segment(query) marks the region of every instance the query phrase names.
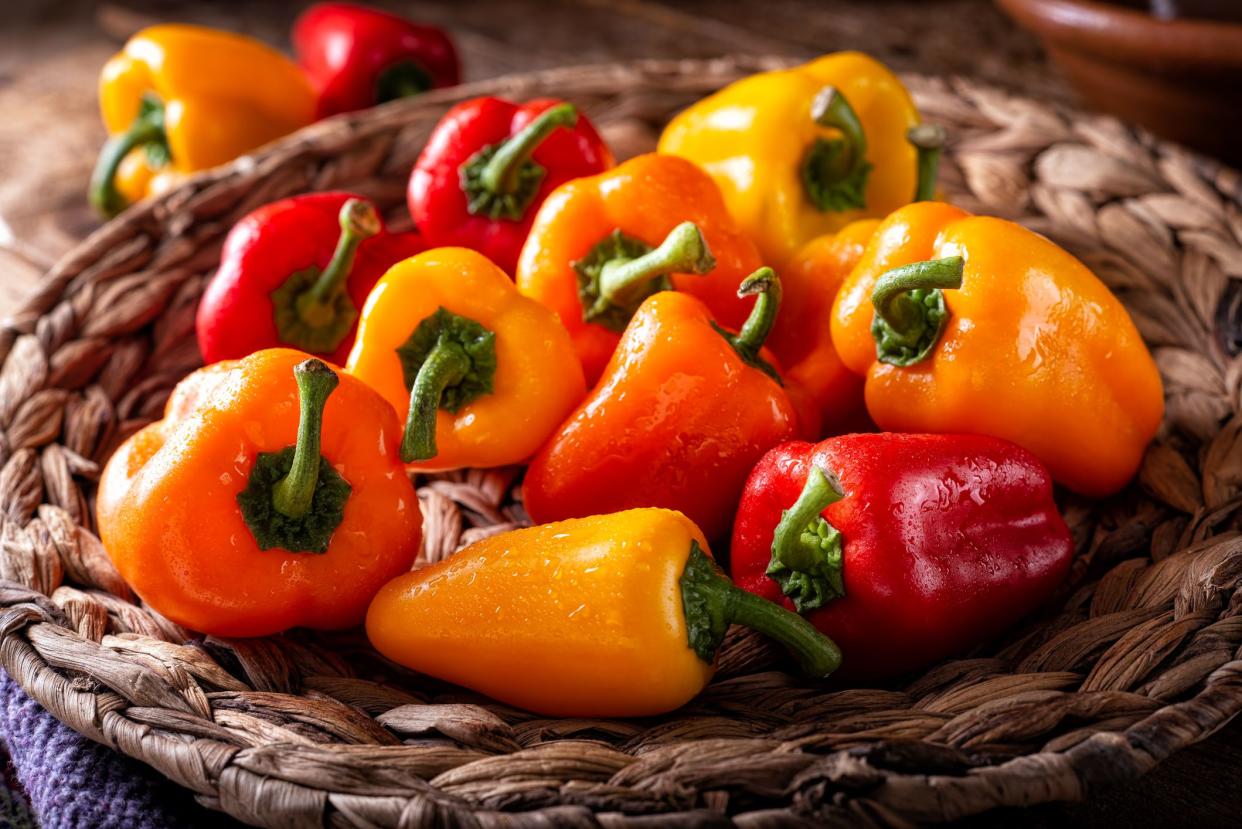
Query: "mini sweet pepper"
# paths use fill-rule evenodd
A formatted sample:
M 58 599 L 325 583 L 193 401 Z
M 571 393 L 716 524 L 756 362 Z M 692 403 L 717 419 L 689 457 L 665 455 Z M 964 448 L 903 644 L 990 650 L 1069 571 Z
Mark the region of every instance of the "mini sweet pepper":
M 421 234 L 434 246 L 463 246 L 484 254 L 509 274 L 513 274 L 519 253 L 542 201 L 559 185 L 574 178 L 593 175 L 613 166 L 612 155 L 588 119 L 571 104 L 551 99 L 535 99 L 520 105 L 494 97 L 485 97 L 459 103 L 447 112 L 434 129 L 411 174 L 408 186 L 408 208 Z
M 882 216 L 910 201 L 915 193 L 919 164 L 916 149 L 907 139 L 907 131 L 920 120 L 910 96 L 896 76 L 876 60 L 857 52 L 832 53 L 792 69 L 764 72 L 739 80 L 681 112 L 666 126 L 659 143 L 660 152 L 682 156 L 700 165 L 716 180 L 732 215 L 757 244 L 767 264 L 781 268 L 800 245 L 861 218 Z
M 634 507 L 662 507 L 682 511 L 712 539 L 724 538 L 749 471 L 766 450 L 796 434 L 797 413 L 762 345 L 779 308 L 779 280 L 765 267 L 743 282 L 738 293 L 755 299 L 752 314 L 736 335 L 717 325 L 702 301 L 677 291 L 662 291 L 647 298 L 633 316 L 599 384 L 532 461 L 524 482 L 524 503 L 533 520 L 540 521 L 589 516 Z
M 1069 530 L 1057 511 L 1048 472 L 1031 453 L 1005 441 L 985 436 L 896 434 L 849 434 L 815 444 L 792 442 L 772 450 L 755 467 L 739 506 L 731 548 L 731 571 L 739 586 L 806 614 L 805 618 L 840 644 L 845 658 L 843 675 L 870 680 L 909 672 L 988 640 L 1048 599 L 1067 574 L 1073 551 Z
M 881 429 L 916 432 L 968 432 L 1005 438 L 1029 449 L 1047 465 L 1056 480 L 1085 495 L 1101 496 L 1116 492 L 1132 478 L 1162 418 L 1164 401 L 1158 369 L 1127 312 L 1106 286 L 1079 261 L 1046 238 L 1005 220 L 974 216 L 944 203 L 920 202 L 898 210 L 880 225 L 870 246 L 841 289 L 833 309 L 832 339 L 844 364 L 865 378 L 865 401 L 870 416 Z
M 713 676 L 716 653 L 731 622 L 752 627 L 791 649 L 807 675 L 822 679 L 838 667 L 842 656 L 834 644 L 795 614 L 736 587 L 716 567 L 702 533 L 683 514 L 659 509 L 640 509 L 522 529 L 484 539 L 433 565 L 399 577 L 379 591 L 367 616 L 367 631 L 372 644 L 385 656 L 417 671 L 467 686 L 502 701 L 546 715 L 574 717 L 627 717 L 655 715 L 680 707 L 700 692 Z
M 170 399 L 165 418 L 132 435 L 110 459 L 101 478 L 96 507 L 100 538 L 120 573 L 146 603 L 171 620 L 197 631 L 220 636 L 260 636 L 299 626 L 334 630 L 358 625 L 379 586 L 410 567 L 421 541 L 421 513 L 416 495 L 397 455 L 400 428 L 390 405 L 361 382 L 293 349 L 272 349 L 203 369 L 185 379 Z
M 675 288 L 701 298 L 721 324 L 736 328 L 745 320 L 750 307 L 736 295 L 739 284 L 762 264 L 756 249 L 730 217 L 714 181 L 694 165 L 677 157 L 648 154 L 634 158 L 605 173 L 565 183 L 541 206 L 519 261 L 516 279 L 520 291 L 553 309 L 570 332 L 589 382 L 594 383 L 609 360 L 625 327 L 640 304 L 654 292 Z
M 233 227 L 224 243 L 220 266 L 207 286 L 197 312 L 196 325 L 199 347 L 205 362 L 239 358 L 265 348 L 284 346 L 315 354 L 335 364 L 343 364 L 353 344 L 358 314 L 372 287 L 390 266 L 423 250 L 425 245 L 415 233 L 389 234 L 369 201 L 346 193 L 330 192 L 298 196 L 268 204 L 245 216 Z
M 315 94 L 300 67 L 270 47 L 245 36 L 192 25 L 162 24 L 139 31 L 105 66 L 100 77 L 99 96 L 104 125 L 111 136 L 102 150 L 92 177 L 89 194 L 92 206 L 108 217 L 143 197 L 164 170 L 186 173 L 219 165 L 312 122 L 315 114 Z
M 457 84 L 460 79 L 458 55 L 450 38 L 441 29 L 416 23 L 386 11 L 351 3 L 317 3 L 297 17 L 291 33 L 296 57 L 318 92 L 318 118 L 362 109 L 402 97 Z
M 357 339 L 348 361 L 348 370 L 387 398 L 405 423 L 400 456 L 415 469 L 443 469 L 496 466 L 522 462 L 531 456 L 586 393 L 584 380 L 567 334 L 553 313 L 519 294 L 508 276 L 480 253 L 461 248 L 437 248 L 396 264 L 376 285 L 362 313 Z

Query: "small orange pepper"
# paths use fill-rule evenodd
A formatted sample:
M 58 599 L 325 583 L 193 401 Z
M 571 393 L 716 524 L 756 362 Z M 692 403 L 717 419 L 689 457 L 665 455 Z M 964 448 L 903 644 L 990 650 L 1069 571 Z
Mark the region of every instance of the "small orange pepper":
M 701 531 L 681 513 L 659 509 L 639 509 L 518 530 L 486 538 L 433 565 L 402 575 L 380 590 L 369 610 L 366 629 L 373 645 L 385 656 L 417 671 L 478 690 L 501 701 L 546 715 L 577 717 L 626 717 L 656 715 L 679 707 L 699 693 L 712 678 L 716 653 L 730 622 L 752 627 L 789 647 L 810 677 L 823 678 L 839 666 L 842 655 L 833 643 L 796 614 L 733 585 L 717 568 Z
M 1100 280 L 1079 261 L 1049 240 L 1012 222 L 977 216 L 944 203 L 920 202 L 897 210 L 880 225 L 865 253 L 840 290 L 833 310 L 832 337 L 842 362 L 865 379 L 865 403 L 879 428 L 891 431 L 983 434 L 1007 439 L 1030 450 L 1048 466 L 1055 480 L 1084 495 L 1101 496 L 1116 492 L 1132 478 L 1162 419 L 1164 402 L 1160 376 L 1152 358 L 1124 307 Z
M 762 268 L 742 283 L 739 294 L 755 297 L 754 312 L 736 335 L 716 324 L 702 301 L 677 291 L 662 291 L 647 298 L 632 319 L 599 384 L 531 462 L 523 486 L 525 508 L 536 522 L 586 516 L 635 507 L 663 507 L 682 511 L 712 539 L 725 538 L 748 474 L 766 450 L 794 436 L 799 422 L 796 411 L 762 344 L 778 312 L 781 284 L 770 268 Z
M 411 469 L 430 470 L 497 466 L 522 462 L 533 454 L 586 393 L 585 383 L 568 334 L 554 313 L 537 302 L 520 295 L 509 277 L 482 254 L 463 248 L 437 248 L 395 264 L 375 285 L 361 314 L 356 341 L 348 360 L 348 370 L 387 398 L 406 424 L 400 455 Z
M 166 417 L 131 436 L 110 459 L 101 478 L 96 507 L 100 536 L 117 569 L 148 605 L 178 624 L 216 636 L 260 636 L 299 626 L 338 630 L 359 624 L 376 589 L 411 565 L 421 540 L 421 514 L 416 495 L 396 454 L 400 430 L 391 407 L 363 383 L 297 351 L 274 348 L 200 370 L 183 380 L 167 403 Z
M 736 295 L 740 282 L 762 265 L 757 250 L 729 215 L 717 186 L 707 174 L 685 159 L 654 154 L 640 155 L 603 174 L 571 180 L 554 191 L 541 206 L 520 256 L 516 277 L 519 291 L 553 309 L 569 331 L 589 383 L 593 384 L 610 358 L 627 323 L 643 300 L 656 291 L 674 288 L 702 299 L 722 326 L 739 327 L 750 309 Z

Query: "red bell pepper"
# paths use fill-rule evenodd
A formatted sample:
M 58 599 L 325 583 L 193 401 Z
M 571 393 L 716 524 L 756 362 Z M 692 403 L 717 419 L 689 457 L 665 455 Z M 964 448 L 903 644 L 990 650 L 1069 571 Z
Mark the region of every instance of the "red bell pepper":
M 441 29 L 415 23 L 385 11 L 349 3 L 321 3 L 308 8 L 294 23 L 292 38 L 297 59 L 318 92 L 317 118 L 363 109 L 398 98 L 460 83 L 458 54 L 450 38 Z
M 286 346 L 319 356 L 335 364 L 343 364 L 354 341 L 358 315 L 372 287 L 392 264 L 424 251 L 426 244 L 414 233 L 387 234 L 371 202 L 344 192 L 325 192 L 284 199 L 262 207 L 242 218 L 231 230 L 223 246 L 220 267 L 208 285 L 199 306 L 196 323 L 199 346 L 205 363 L 244 357 L 260 349 Z
M 1006 441 L 981 435 L 849 434 L 817 443 L 791 442 L 771 450 L 752 471 L 737 513 L 731 551 L 732 574 L 738 586 L 806 614 L 808 621 L 841 645 L 844 676 L 875 679 L 914 670 L 988 640 L 1048 599 L 1068 571 L 1072 555 L 1071 536 L 1053 501 L 1051 475 L 1031 453 Z
M 570 104 L 551 99 L 536 99 L 520 105 L 489 96 L 460 103 L 442 117 L 416 163 L 409 180 L 408 206 L 415 224 L 431 246 L 462 246 L 481 252 L 512 276 L 519 253 L 540 205 L 552 190 L 569 180 L 602 172 L 614 163 L 610 152 L 591 123 Z

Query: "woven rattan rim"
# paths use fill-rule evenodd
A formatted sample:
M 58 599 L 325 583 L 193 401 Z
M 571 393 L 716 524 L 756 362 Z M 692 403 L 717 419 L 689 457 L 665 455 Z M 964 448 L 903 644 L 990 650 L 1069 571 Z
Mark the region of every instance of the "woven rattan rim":
M 231 223 L 263 202 L 310 189 L 344 188 L 367 194 L 400 216 L 406 174 L 431 126 L 449 104 L 482 93 L 569 97 L 597 118 L 622 155 L 649 148 L 658 125 L 687 102 L 776 59 L 736 59 L 572 68 L 475 84 L 323 123 L 129 212 L 95 233 L 56 265 L 26 308 L 0 329 L 0 663 L 32 696 L 73 729 L 153 766 L 216 809 L 261 826 L 618 825 L 670 819 L 894 826 L 952 819 L 997 806 L 1079 799 L 1098 786 L 1143 775 L 1169 754 L 1210 734 L 1242 709 L 1242 602 L 1236 589 L 1242 573 L 1242 360 L 1236 355 L 1242 227 L 1238 176 L 1103 117 L 1067 113 L 970 82 L 908 78 L 925 117 L 948 125 L 954 137 L 940 182 L 945 195 L 965 207 L 1018 219 L 1073 249 L 1122 295 L 1157 357 L 1169 393 L 1167 420 L 1141 471 L 1141 485 L 1109 503 L 1063 502 L 1080 547 L 1071 582 L 1044 615 L 979 652 L 882 689 L 815 687 L 784 673 L 782 656 L 755 636 L 733 636 L 722 654 L 720 676 L 699 700 L 665 718 L 643 721 L 548 720 L 521 713 L 383 664 L 356 633 L 326 637 L 299 632 L 274 640 L 228 641 L 195 638 L 135 604 L 90 530 L 93 481 L 116 442 L 157 414 L 171 385 L 198 363 L 192 333 L 194 305 Z M 420 480 L 431 560 L 523 517 L 512 493 L 516 469 L 437 476 Z

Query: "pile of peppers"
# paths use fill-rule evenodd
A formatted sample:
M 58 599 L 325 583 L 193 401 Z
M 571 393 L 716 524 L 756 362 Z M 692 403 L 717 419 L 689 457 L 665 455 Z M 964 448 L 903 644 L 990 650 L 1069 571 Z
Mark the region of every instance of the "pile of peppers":
M 105 547 L 140 597 L 173 621 L 208 634 L 252 637 L 295 627 L 365 627 L 375 649 L 394 662 L 544 715 L 586 717 L 655 715 L 687 703 L 709 682 L 726 627 L 743 623 L 782 643 L 810 678 L 892 679 L 969 651 L 1040 608 L 1066 580 L 1075 547 L 1057 506 L 1058 486 L 1088 497 L 1109 497 L 1129 485 L 1164 414 L 1160 373 L 1124 307 L 1079 260 L 1031 230 L 934 200 L 943 129 L 922 122 L 900 80 L 867 55 L 843 53 L 744 79 L 691 106 L 668 125 L 655 152 L 618 164 L 586 114 L 565 100 L 470 99 L 447 112 L 409 173 L 407 206 L 414 232 L 391 232 L 370 199 L 343 191 L 296 196 L 261 207 L 234 226 L 197 313 L 197 335 L 206 366 L 176 386 L 164 417 L 123 442 L 102 474 L 96 516 Z M 272 130 L 457 80 L 452 45 L 439 33 L 360 6 L 314 6 L 297 23 L 294 40 L 313 85 L 288 70 L 234 89 L 238 114 L 280 105 Z M 176 29 L 150 33 L 113 72 L 131 91 L 109 123 L 159 123 L 115 138 L 105 170 L 195 164 L 184 117 L 218 77 L 182 75 L 177 57 L 142 68 L 157 43 L 210 35 Z M 524 465 L 521 501 L 534 526 L 490 536 L 433 565 L 409 570 L 420 549 L 422 518 L 411 480 L 428 471 Z

